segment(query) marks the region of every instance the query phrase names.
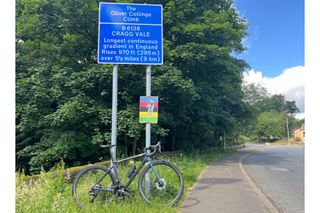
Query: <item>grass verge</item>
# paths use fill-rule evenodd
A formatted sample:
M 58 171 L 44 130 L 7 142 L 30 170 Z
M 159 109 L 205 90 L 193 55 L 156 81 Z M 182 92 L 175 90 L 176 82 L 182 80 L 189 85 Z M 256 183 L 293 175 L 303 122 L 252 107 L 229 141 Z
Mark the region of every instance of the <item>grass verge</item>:
M 62 165 L 52 170 L 55 175 L 39 175 L 37 179 L 32 179 L 19 173 L 16 174 L 16 212 L 31 213 L 42 212 L 61 212 L 65 213 L 70 212 L 113 212 L 117 213 L 132 212 L 132 213 L 149 212 L 154 213 L 159 212 L 178 212 L 182 202 L 187 195 L 188 189 L 190 189 L 196 181 L 201 172 L 206 166 L 227 153 L 228 154 L 232 153 L 235 151 L 230 149 L 226 153 L 221 150 L 215 149 L 206 149 L 208 150 L 189 153 L 190 154 L 181 153 L 173 155 L 168 153 L 159 156 L 155 156 L 155 159 L 164 159 L 176 164 L 184 176 L 185 182 L 185 189 L 183 197 L 177 206 L 169 207 L 158 206 L 154 205 L 150 206 L 146 204 L 140 196 L 137 187 L 138 175 L 129 188 L 134 192 L 134 197 L 125 199 L 120 201 L 116 199 L 106 205 L 96 205 L 94 204 L 87 208 L 80 210 L 75 203 L 71 194 L 72 180 L 71 182 L 70 176 L 66 175 Z M 130 167 L 121 164 L 120 169 L 120 174 L 122 178 L 122 182 L 126 182 L 126 174 Z

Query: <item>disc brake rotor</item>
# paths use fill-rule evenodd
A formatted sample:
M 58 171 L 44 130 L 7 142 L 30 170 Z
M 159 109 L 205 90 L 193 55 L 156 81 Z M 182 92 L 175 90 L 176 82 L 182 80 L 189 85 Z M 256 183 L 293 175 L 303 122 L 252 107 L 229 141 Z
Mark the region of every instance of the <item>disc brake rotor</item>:
M 156 188 L 160 190 L 164 190 L 162 189 L 166 188 L 166 181 L 164 179 L 160 179 L 160 181 L 157 181 L 156 184 Z

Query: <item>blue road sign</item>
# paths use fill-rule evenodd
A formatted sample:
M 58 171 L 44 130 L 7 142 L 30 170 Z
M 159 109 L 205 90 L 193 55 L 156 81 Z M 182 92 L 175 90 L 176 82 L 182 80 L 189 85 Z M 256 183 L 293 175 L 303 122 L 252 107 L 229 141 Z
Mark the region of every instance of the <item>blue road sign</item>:
M 129 64 L 152 65 L 159 65 L 163 64 L 163 32 L 162 9 L 162 5 L 144 4 L 107 3 L 102 1 L 99 8 L 99 26 L 98 49 L 98 63 L 113 64 Z

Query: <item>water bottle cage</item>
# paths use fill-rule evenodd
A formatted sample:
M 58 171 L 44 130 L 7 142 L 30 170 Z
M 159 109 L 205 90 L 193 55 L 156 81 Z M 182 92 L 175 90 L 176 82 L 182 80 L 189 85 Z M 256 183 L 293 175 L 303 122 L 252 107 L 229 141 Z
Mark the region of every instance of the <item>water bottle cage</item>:
M 131 167 L 127 174 L 127 177 L 130 178 L 131 178 L 132 174 L 134 174 L 135 170 L 136 170 L 136 166 L 134 165 L 135 166 Z

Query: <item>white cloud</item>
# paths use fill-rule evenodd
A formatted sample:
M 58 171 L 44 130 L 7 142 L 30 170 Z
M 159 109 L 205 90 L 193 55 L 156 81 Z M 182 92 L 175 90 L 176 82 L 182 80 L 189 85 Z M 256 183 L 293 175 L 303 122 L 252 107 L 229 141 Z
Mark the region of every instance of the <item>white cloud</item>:
M 243 47 L 247 49 L 251 48 L 251 43 L 250 45 L 249 38 L 248 37 L 244 37 L 244 39 L 243 37 L 241 42 Z
M 262 72 L 253 70 L 244 73 L 244 82 L 249 83 L 259 84 L 267 89 L 269 93 L 274 94 L 283 94 L 287 100 L 293 101 L 294 100 L 301 113 L 305 114 L 304 113 L 304 104 L 305 94 L 304 90 L 305 80 L 305 66 L 295 66 L 297 67 L 288 68 L 283 71 L 283 73 L 278 76 L 272 78 L 263 76 Z M 297 116 L 302 116 L 302 114 L 301 114 Z

